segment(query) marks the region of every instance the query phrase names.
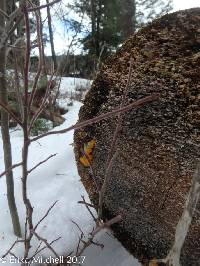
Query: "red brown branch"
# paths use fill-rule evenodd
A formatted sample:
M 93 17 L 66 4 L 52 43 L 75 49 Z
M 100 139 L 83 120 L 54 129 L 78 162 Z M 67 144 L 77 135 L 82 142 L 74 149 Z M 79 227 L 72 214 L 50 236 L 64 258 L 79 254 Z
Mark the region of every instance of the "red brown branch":
M 37 141 L 37 140 L 50 135 L 61 134 L 67 133 L 68 132 L 72 130 L 83 128 L 89 125 L 99 122 L 103 120 L 117 115 L 121 112 L 126 112 L 132 109 L 137 108 L 138 108 L 146 103 L 158 100 L 159 96 L 159 94 L 157 93 L 155 93 L 150 96 L 147 96 L 132 103 L 128 105 L 121 108 L 115 109 L 114 110 L 101 115 L 95 117 L 91 119 L 78 123 L 67 128 L 62 130 L 57 131 L 53 131 L 45 133 L 32 139 L 31 142 Z
M 97 219 L 92 212 L 89 207 L 89 203 L 88 205 L 87 202 L 85 200 L 84 196 L 81 196 L 83 200 L 83 203 L 87 209 L 91 216 L 95 222 L 96 224 L 97 220 Z
M 40 162 L 32 168 L 30 170 L 29 169 L 27 173 L 29 174 L 38 167 L 42 164 L 46 162 L 53 157 L 54 157 L 58 154 L 56 153 L 57 154 L 53 154 L 49 156 L 49 157 L 44 160 Z
M 34 257 L 36 257 L 37 254 L 42 253 L 40 252 L 44 250 L 48 247 L 45 246 L 41 248 L 40 249 L 42 242 L 42 240 L 38 247 L 34 254 L 32 254 L 34 255 L 29 258 L 29 261 L 32 261 Z M 61 239 L 61 237 L 58 237 L 58 238 L 50 242 L 49 245 L 51 245 Z
M 55 201 L 53 205 L 51 206 L 50 207 L 45 214 L 38 222 L 34 228 L 34 230 L 35 232 L 37 228 L 48 215 L 50 212 L 54 207 L 57 203 L 59 201 Z
M 104 180 L 103 184 L 99 193 L 99 200 L 98 213 L 98 217 L 99 221 L 101 220 L 103 205 L 104 198 L 107 186 L 111 177 L 111 171 L 113 167 L 113 162 L 114 162 L 117 155 L 117 151 L 111 158 L 107 167 Z
M 114 153 L 115 148 L 117 143 L 118 136 L 122 126 L 123 116 L 123 112 L 122 112 L 118 114 L 117 125 L 114 133 L 113 138 L 109 152 L 106 164 L 107 168 L 109 165 L 111 160 Z M 129 90 L 131 79 L 132 70 L 133 64 L 133 60 L 131 57 L 130 62 L 128 77 L 125 89 L 124 90 L 122 97 L 122 101 L 121 102 L 120 107 L 121 109 L 124 105 L 125 107 L 126 100 Z
M 30 112 L 31 106 L 33 102 L 37 88 L 37 86 L 41 72 L 42 72 L 42 68 L 44 67 L 44 56 L 43 52 L 42 33 L 42 28 L 41 23 L 42 25 L 41 18 L 41 14 L 36 11 L 35 10 L 36 23 L 37 39 L 39 54 L 39 59 L 37 71 L 36 76 L 35 76 L 32 88 L 30 99 L 28 105 L 28 112 Z M 32 5 L 33 7 L 33 4 Z
M 16 240 L 9 249 L 2 257 L 3 258 L 5 258 L 11 251 L 15 246 L 16 244 L 20 243 L 24 243 L 24 240 Z
M 22 121 L 18 118 L 17 117 L 11 110 L 9 107 L 4 104 L 5 103 L 0 102 L 0 106 L 11 116 L 14 120 L 15 121 L 22 127 Z
M 48 243 L 48 241 L 40 236 L 33 230 L 31 230 L 32 234 L 35 235 L 38 240 L 43 242 L 50 251 L 54 254 L 56 258 L 59 258 L 59 256 L 56 252 L 52 247 L 50 243 Z
M 12 165 L 13 166 L 7 169 L 3 172 L 0 174 L 0 178 L 4 176 L 5 174 L 11 170 L 16 168 L 22 165 L 22 161 L 21 163 L 19 163 Z
M 101 224 L 102 225 L 97 226 L 95 230 L 91 233 L 91 237 L 86 241 L 82 241 L 84 244 L 80 251 L 75 255 L 79 256 L 82 255 L 86 248 L 92 244 L 94 243 L 93 240 L 94 238 L 97 234 L 98 233 L 102 230 L 108 228 L 114 224 L 120 222 L 122 220 L 122 216 L 120 215 L 117 216 L 110 220 L 106 222 Z
M 51 2 L 52 3 L 42 5 L 35 7 L 30 8 L 29 7 L 28 12 L 32 12 L 35 11 L 40 10 L 47 7 L 47 6 L 51 6 L 57 3 L 61 2 L 61 0 L 55 0 Z
M 92 237 L 93 237 L 99 232 L 104 229 L 109 228 L 114 224 L 119 222 L 123 220 L 121 219 L 123 219 L 121 215 L 117 215 L 117 216 L 108 221 L 104 223 L 103 223 L 96 228 L 92 233 Z

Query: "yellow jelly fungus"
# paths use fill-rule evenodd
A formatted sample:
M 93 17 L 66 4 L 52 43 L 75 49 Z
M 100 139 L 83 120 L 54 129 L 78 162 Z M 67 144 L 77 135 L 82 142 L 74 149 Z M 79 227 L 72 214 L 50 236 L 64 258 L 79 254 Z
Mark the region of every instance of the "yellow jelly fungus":
M 80 157 L 80 161 L 83 166 L 88 167 L 90 166 L 93 158 L 92 154 L 93 152 L 93 150 L 96 144 L 96 139 L 95 141 L 94 139 L 90 141 L 86 144 L 84 144 L 84 149 L 83 156 Z

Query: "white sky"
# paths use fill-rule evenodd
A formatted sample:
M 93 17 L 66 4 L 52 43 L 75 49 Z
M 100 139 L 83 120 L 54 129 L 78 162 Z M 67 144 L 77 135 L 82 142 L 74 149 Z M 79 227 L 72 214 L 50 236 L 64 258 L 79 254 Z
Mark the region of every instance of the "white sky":
M 54 32 L 55 48 L 57 54 L 61 54 L 65 51 L 66 52 L 68 48 L 68 45 L 70 42 L 71 35 L 70 37 L 69 34 L 64 33 L 62 29 L 58 24 L 56 26 L 54 23 L 55 34 Z M 200 0 L 173 0 L 173 7 L 174 5 L 173 11 L 176 11 L 190 8 L 195 7 L 200 7 Z M 50 46 L 48 43 L 46 49 L 46 54 L 50 55 L 51 53 Z M 62 2 L 66 4 L 70 2 L 72 2 L 72 0 L 62 0 Z M 44 0 L 40 1 L 42 2 Z M 76 50 L 79 51 L 79 50 L 80 49 Z M 77 19 L 77 16 L 76 17 Z
M 194 7 L 200 7 L 200 0 L 174 0 L 173 3 L 174 7 L 174 11 L 185 9 L 191 8 Z

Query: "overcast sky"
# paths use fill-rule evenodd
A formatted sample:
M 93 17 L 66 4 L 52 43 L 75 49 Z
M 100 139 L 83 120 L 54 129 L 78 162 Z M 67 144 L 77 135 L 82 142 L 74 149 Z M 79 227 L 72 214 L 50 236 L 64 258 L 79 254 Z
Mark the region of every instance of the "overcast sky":
M 179 10 L 186 9 L 194 7 L 200 7 L 200 0 L 175 0 L 173 1 L 174 5 L 174 9 L 175 11 Z
M 55 35 L 54 37 L 55 41 L 55 47 L 56 53 L 61 54 L 67 51 L 68 45 L 70 42 L 70 38 L 69 34 L 65 34 L 63 31 L 62 27 L 59 27 L 59 25 L 54 23 Z M 200 7 L 200 0 L 173 0 L 173 4 L 174 8 L 173 11 L 181 10 L 194 7 Z M 50 45 L 47 45 L 46 50 L 46 54 L 50 55 L 51 54 L 50 49 Z M 71 0 L 62 0 L 62 2 L 67 4 L 68 3 L 73 1 Z M 44 0 L 40 1 L 42 2 Z

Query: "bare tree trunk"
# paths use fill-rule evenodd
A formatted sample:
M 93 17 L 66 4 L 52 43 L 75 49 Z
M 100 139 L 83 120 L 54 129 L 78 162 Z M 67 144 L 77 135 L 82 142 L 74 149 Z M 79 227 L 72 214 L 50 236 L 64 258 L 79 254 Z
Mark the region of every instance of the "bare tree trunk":
M 6 172 L 7 191 L 7 198 L 12 220 L 14 232 L 16 236 L 21 237 L 21 230 L 15 201 L 14 192 L 14 187 L 13 174 L 12 170 L 10 170 Z M 9 118 L 8 113 L 3 110 L 1 110 L 1 130 L 3 142 L 4 156 L 5 169 L 12 169 L 12 158 L 11 147 L 9 131 Z M 0 50 L 0 101 L 4 103 L 6 105 L 8 104 L 8 100 L 7 89 L 5 73 L 6 59 L 6 47 L 5 47 Z M 0 16 L 0 27 L 3 29 L 5 26 L 5 21 L 3 16 Z M 6 1 L 1 0 L 0 3 L 0 9 L 5 10 L 6 10 Z
M 92 44 L 95 49 L 95 56 L 97 51 L 96 44 L 96 18 L 95 20 L 96 16 L 96 10 L 94 0 L 90 0 L 90 5 L 91 21 L 91 28 L 92 40 Z M 96 59 L 94 56 L 94 74 L 96 71 Z
M 124 40 L 129 37 L 135 32 L 136 14 L 136 4 L 135 0 L 120 0 L 121 12 L 121 20 L 122 32 L 123 40 Z
M 49 33 L 51 48 L 52 58 L 54 66 L 54 70 L 57 70 L 58 64 L 57 66 L 57 61 L 55 52 L 54 43 L 53 32 L 51 18 L 50 8 L 51 7 L 47 6 L 47 13 L 48 23 Z M 46 0 L 46 3 L 49 4 L 49 0 Z

